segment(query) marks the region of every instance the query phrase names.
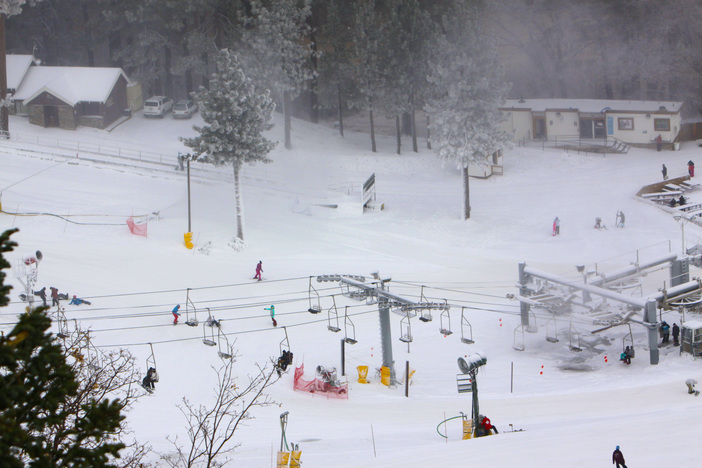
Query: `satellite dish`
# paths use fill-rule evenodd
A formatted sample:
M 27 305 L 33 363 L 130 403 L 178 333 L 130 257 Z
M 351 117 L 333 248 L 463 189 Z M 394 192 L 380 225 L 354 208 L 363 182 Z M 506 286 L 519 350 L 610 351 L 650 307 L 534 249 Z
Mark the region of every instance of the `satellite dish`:
M 469 364 L 463 358 L 459 357 L 458 360 L 458 364 L 459 368 L 463 374 L 469 374 L 471 369 Z

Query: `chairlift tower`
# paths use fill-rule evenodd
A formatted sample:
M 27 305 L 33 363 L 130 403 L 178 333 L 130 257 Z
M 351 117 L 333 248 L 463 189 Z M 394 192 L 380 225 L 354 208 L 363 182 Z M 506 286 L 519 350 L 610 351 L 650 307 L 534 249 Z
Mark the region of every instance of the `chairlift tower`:
M 437 310 L 448 311 L 450 307 L 447 302 L 416 302 L 390 292 L 384 287 L 392 278 L 381 279 L 378 275 L 374 274 L 375 281 L 365 284 L 365 278 L 359 276 L 327 275 L 321 275 L 317 277 L 317 282 L 328 281 L 339 281 L 346 296 L 358 300 L 366 300 L 369 304 L 377 301 L 381 334 L 382 364 L 391 370 L 391 381 L 396 382 L 392 349 L 392 339 L 390 315 L 391 308 L 399 308 L 405 312 Z

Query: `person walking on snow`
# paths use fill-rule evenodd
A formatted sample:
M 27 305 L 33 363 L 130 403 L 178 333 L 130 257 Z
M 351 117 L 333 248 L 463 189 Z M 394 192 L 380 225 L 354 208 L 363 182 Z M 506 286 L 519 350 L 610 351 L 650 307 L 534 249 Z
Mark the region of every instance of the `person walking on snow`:
M 688 161 L 688 171 L 690 178 L 694 177 L 694 171 L 695 167 L 694 162 L 690 161 Z
M 271 305 L 270 308 L 264 308 L 264 310 L 270 311 L 270 315 L 274 327 L 277 327 L 277 322 L 274 317 L 275 315 L 275 309 L 274 305 Z
M 254 278 L 261 282 L 262 279 L 261 274 L 263 270 L 262 267 L 262 261 L 259 261 L 256 267 L 256 272 Z
M 52 306 L 58 306 L 59 304 L 58 291 L 58 289 L 54 287 L 50 287 L 51 293 L 52 302 Z
M 558 217 L 555 217 L 554 221 L 553 222 L 553 236 L 559 235 L 560 227 L 560 221 Z
M 625 217 L 624 213 L 620 210 L 617 212 L 616 221 L 616 227 L 618 227 L 623 228 L 625 225 Z
M 669 343 L 669 339 L 670 327 L 667 323 L 667 322 L 663 321 L 661 324 L 662 338 L 662 344 L 664 344 Z
M 676 325 L 678 324 L 674 323 L 672 329 L 672 333 L 674 342 L 674 346 L 679 346 L 679 340 L 680 328 Z
M 616 468 L 626 468 L 624 457 L 621 451 L 619 446 L 616 446 L 615 450 L 612 455 L 613 464 L 616 464 Z
M 662 170 L 661 170 L 663 177 L 664 180 L 666 180 L 668 179 L 667 174 L 667 168 L 664 163 L 662 166 Z
M 177 325 L 178 319 L 180 315 L 179 311 L 180 305 L 178 304 L 172 309 L 172 313 L 174 317 L 173 325 Z

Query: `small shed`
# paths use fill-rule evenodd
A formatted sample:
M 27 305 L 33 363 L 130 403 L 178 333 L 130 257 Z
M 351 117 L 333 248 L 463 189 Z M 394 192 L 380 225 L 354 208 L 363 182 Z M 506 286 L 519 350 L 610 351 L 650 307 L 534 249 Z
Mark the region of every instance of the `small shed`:
M 687 352 L 696 357 L 698 356 L 702 356 L 702 321 L 694 320 L 686 320 L 681 327 L 681 343 L 682 351 Z
M 123 115 L 124 111 L 128 106 L 127 94 L 128 78 L 120 68 L 90 67 L 46 67 L 36 66 L 30 68 L 13 97 L 17 109 L 21 109 L 24 114 L 28 115 L 30 123 L 46 127 L 58 127 L 66 129 L 74 129 L 80 126 L 86 126 L 104 129 Z

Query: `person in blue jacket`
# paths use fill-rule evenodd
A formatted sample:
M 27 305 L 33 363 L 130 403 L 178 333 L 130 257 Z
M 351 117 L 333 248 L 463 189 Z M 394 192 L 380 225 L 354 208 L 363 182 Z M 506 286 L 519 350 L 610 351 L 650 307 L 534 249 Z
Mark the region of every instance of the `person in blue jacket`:
M 91 305 L 91 302 L 88 301 L 77 297 L 75 294 L 72 298 L 72 299 L 69 304 L 72 305 L 79 305 L 84 304 Z
M 180 305 L 178 304 L 172 309 L 172 313 L 174 317 L 173 325 L 177 325 L 178 319 L 180 315 L 179 311 Z

